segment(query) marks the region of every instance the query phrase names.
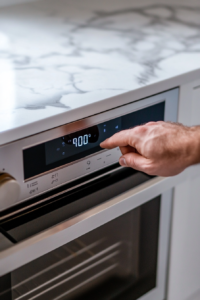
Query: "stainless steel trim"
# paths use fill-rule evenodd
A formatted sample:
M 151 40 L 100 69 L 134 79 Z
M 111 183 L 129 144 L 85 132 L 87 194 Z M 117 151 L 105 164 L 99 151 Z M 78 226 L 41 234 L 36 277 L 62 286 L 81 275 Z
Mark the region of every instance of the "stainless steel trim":
M 8 214 L 3 216 L 4 217 L 0 217 L 0 221 L 1 221 L 7 218 L 15 215 L 28 209 L 53 198 L 57 196 L 59 196 L 65 193 L 80 187 L 93 181 L 101 178 L 114 172 L 119 170 L 123 168 L 124 167 L 120 166 L 110 171 L 104 173 L 91 179 L 77 185 L 67 189 L 61 192 L 53 194 L 52 196 L 47 197 L 44 199 L 20 209 Z
M 162 100 L 156 100 L 150 102 L 152 103 L 144 104 L 143 105 L 142 100 L 144 100 L 148 99 L 149 98 L 143 99 L 130 103 L 127 104 L 120 107 L 114 108 L 108 111 L 104 111 L 99 114 L 90 116 L 87 118 L 63 125 L 53 129 L 51 129 L 45 132 L 46 133 L 50 131 L 51 131 L 51 135 L 55 136 L 57 137 L 52 138 L 52 137 L 42 141 L 38 143 L 32 144 L 26 147 L 21 148 L 25 150 L 30 148 L 55 139 L 64 136 L 87 128 L 93 126 L 106 122 L 125 115 L 142 109 L 162 102 L 165 102 L 167 100 L 163 97 Z M 135 108 L 131 110 L 120 113 L 119 108 L 123 108 L 125 109 L 132 104 L 138 102 L 141 101 L 140 109 L 136 108 Z M 103 115 L 103 114 L 111 112 L 112 110 L 112 112 L 116 111 L 118 113 L 114 115 L 116 116 L 111 117 L 107 116 L 100 121 L 100 119 L 98 122 L 98 117 Z M 40 134 L 34 135 L 35 136 L 41 136 L 41 132 Z M 54 134 L 55 129 L 58 132 Z
M 172 201 L 173 193 L 173 189 L 170 189 L 162 193 L 161 201 L 160 216 L 159 241 L 158 246 L 157 271 L 157 278 L 156 287 L 152 290 L 141 297 L 137 300 L 156 300 L 165 299 L 166 295 L 165 293 L 166 291 L 167 268 L 167 263 L 169 247 L 170 231 L 171 217 Z
M 97 155 L 98 154 L 100 154 L 107 151 L 107 149 L 102 149 L 102 150 L 95 153 L 87 156 L 83 158 L 77 160 L 66 164 L 55 168 L 45 172 L 39 174 L 24 180 L 25 183 L 32 180 L 40 177 L 50 173 L 55 172 L 62 169 L 66 167 L 74 164 L 85 160 Z M 85 176 L 84 174 L 83 176 Z
M 161 194 L 165 191 L 173 187 L 187 178 L 189 170 L 188 172 L 187 170 L 176 176 L 167 178 L 157 177 L 150 180 L 106 202 L 83 213 L 72 218 L 38 234 L 26 240 L 14 245 L 14 246 L 0 253 L 0 276 L 6 274 L 35 259 L 61 246 L 110 221 L 141 205 L 146 202 Z

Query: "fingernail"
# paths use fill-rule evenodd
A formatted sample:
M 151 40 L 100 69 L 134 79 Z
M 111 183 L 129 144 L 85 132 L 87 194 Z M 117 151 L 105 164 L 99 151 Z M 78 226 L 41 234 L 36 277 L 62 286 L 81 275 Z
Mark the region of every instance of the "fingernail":
M 119 162 L 121 166 L 125 166 L 126 165 L 126 161 L 125 158 L 120 158 Z

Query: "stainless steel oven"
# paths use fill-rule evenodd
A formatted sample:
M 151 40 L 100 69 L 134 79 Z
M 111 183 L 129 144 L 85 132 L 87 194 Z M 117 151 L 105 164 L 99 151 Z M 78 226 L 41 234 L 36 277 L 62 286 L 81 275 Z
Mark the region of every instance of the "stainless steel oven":
M 1 163 L 0 170 L 4 169 L 2 185 L 5 195 L 1 196 L 0 239 L 0 299 L 24 300 L 29 299 L 124 299 L 159 300 L 165 299 L 166 289 L 168 252 L 170 233 L 171 210 L 173 190 L 163 184 L 163 178 L 149 176 L 143 173 L 119 166 L 117 162 L 120 154 L 118 149 L 103 151 L 98 147 L 99 141 L 117 131 L 147 122 L 161 120 L 176 121 L 178 102 L 178 88 L 152 97 L 73 123 L 0 147 L 0 155 L 5 159 Z M 8 190 L 13 185 L 19 195 Z

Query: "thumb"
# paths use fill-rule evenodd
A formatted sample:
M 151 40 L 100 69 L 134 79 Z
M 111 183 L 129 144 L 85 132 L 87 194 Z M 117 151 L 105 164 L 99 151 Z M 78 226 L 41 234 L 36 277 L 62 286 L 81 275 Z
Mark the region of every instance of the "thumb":
M 139 171 L 141 171 L 147 173 L 148 173 L 147 169 L 148 169 L 149 160 L 137 153 L 131 152 L 132 153 L 128 153 L 120 157 L 119 162 L 121 166 L 130 167 Z

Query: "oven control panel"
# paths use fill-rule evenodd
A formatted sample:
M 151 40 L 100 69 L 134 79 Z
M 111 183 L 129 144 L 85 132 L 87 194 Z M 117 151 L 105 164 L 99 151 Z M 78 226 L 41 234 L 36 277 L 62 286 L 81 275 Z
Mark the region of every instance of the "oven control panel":
M 60 186 L 113 164 L 117 162 L 121 155 L 120 149 L 105 150 L 100 147 L 101 142 L 119 131 L 124 130 L 152 121 L 170 121 L 174 122 L 177 120 L 178 102 L 178 88 L 166 92 L 110 110 L 99 114 L 40 133 L 2 146 L 0 146 L 0 172 L 10 178 L 7 183 L 11 183 L 9 190 L 11 191 L 12 197 L 3 196 L 3 190 L 9 186 L 4 183 L 0 184 L 0 212 L 10 207 Z
M 91 156 L 78 162 L 74 164 L 69 165 L 60 169 L 57 169 L 42 176 L 31 179 L 25 182 L 26 188 L 24 192 L 24 197 L 28 198 L 29 197 L 37 194 L 42 191 L 42 189 L 48 190 L 76 179 L 84 176 L 113 164 L 116 163 L 121 155 L 119 148 L 117 148 L 112 150 L 104 151 L 96 155 Z

